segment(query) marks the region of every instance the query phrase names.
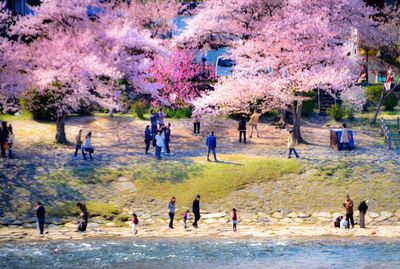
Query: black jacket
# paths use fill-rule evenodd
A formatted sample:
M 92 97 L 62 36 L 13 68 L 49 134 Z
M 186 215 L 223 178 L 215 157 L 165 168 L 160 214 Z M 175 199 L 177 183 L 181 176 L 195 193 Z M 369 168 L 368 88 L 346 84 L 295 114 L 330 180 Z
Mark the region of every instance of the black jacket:
M 246 130 L 246 119 L 242 118 L 239 123 L 238 129 L 239 131 L 243 131 Z
M 7 128 L 3 127 L 5 128 L 1 128 L 0 133 L 0 141 L 1 143 L 5 143 L 7 142 L 9 133 Z
M 41 205 L 37 208 L 36 213 L 36 217 L 39 218 L 45 218 L 45 207 L 42 205 Z
M 200 201 L 196 199 L 193 201 L 193 203 L 192 210 L 194 214 L 198 214 L 199 216 L 200 212 Z
M 359 211 L 363 212 L 367 212 L 368 208 L 368 206 L 366 202 L 367 201 L 362 201 L 359 206 L 358 209 Z

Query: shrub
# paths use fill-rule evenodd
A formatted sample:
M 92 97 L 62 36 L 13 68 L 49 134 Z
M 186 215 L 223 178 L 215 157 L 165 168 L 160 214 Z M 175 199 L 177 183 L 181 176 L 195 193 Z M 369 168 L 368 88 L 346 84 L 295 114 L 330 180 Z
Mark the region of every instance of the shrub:
M 346 110 L 337 104 L 333 104 L 327 111 L 327 113 L 329 116 L 337 121 L 342 120 L 346 113 Z
M 35 120 L 42 120 L 49 121 L 54 120 L 57 114 L 57 103 L 61 102 L 62 97 L 48 90 L 44 91 L 44 93 L 41 93 L 34 89 L 32 89 L 27 91 L 21 96 L 20 101 L 20 105 L 23 113 L 27 112 L 30 113 Z
M 393 111 L 395 107 L 396 107 L 398 103 L 398 99 L 396 95 L 394 93 L 390 93 L 383 101 L 383 106 L 385 106 L 385 110 L 389 111 Z
M 167 118 L 178 119 L 190 118 L 192 114 L 192 109 L 188 107 L 184 108 L 175 109 L 169 108 L 165 108 L 164 111 L 167 117 Z
M 132 104 L 131 109 L 130 109 L 134 116 L 136 116 L 141 119 L 144 119 L 144 115 L 147 111 L 148 109 L 147 105 L 143 101 L 139 100 L 137 101 L 136 101 Z
M 308 100 L 303 102 L 302 111 L 302 115 L 305 116 L 310 116 L 313 114 L 316 104 L 316 98 L 317 94 L 313 91 L 305 94 L 303 95 L 306 97 L 311 98 Z
M 379 84 L 377 85 L 372 85 L 367 87 L 366 89 L 367 101 L 371 103 L 378 103 L 380 98 L 383 87 L 383 85 Z

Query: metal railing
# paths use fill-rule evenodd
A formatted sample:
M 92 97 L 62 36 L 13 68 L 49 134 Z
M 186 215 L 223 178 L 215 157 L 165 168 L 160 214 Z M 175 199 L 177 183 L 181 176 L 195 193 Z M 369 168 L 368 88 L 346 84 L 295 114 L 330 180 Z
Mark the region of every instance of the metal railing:
M 386 120 L 383 118 L 381 118 L 381 126 L 383 137 L 384 135 L 385 142 L 388 146 L 389 150 L 394 149 L 399 150 L 400 148 L 400 119 L 399 117 L 395 120 Z

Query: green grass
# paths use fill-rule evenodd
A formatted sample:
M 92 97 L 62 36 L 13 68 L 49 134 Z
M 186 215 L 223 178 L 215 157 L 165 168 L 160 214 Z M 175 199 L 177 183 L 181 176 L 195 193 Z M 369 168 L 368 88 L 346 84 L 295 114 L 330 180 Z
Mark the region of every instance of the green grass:
M 107 219 L 113 219 L 116 215 L 120 214 L 120 210 L 114 205 L 102 202 L 92 201 L 87 201 L 86 204 L 91 217 L 100 216 Z M 76 206 L 76 202 L 68 201 L 70 202 L 60 203 L 52 207 L 48 207 L 48 215 L 51 217 L 57 217 L 62 218 L 66 216 L 79 216 L 80 212 L 79 208 Z
M 0 121 L 10 121 L 27 120 L 32 120 L 32 115 L 29 113 L 23 113 L 23 114 L 15 116 L 16 115 L 4 114 L 0 114 Z

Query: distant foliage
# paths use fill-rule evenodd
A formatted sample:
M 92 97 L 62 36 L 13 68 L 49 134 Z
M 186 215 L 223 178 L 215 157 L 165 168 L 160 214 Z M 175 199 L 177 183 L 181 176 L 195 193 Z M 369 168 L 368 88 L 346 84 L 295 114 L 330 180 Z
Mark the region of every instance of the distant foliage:
M 188 107 L 184 108 L 177 108 L 179 109 L 166 108 L 164 111 L 167 116 L 167 118 L 181 119 L 190 118 L 192 115 L 192 109 Z
M 343 119 L 346 114 L 346 109 L 337 104 L 335 104 L 331 106 L 327 111 L 328 116 L 329 116 L 337 121 L 339 121 Z
M 139 100 L 133 103 L 130 110 L 133 115 L 138 117 L 140 119 L 144 119 L 144 114 L 147 112 L 148 108 L 147 104 L 143 101 Z

